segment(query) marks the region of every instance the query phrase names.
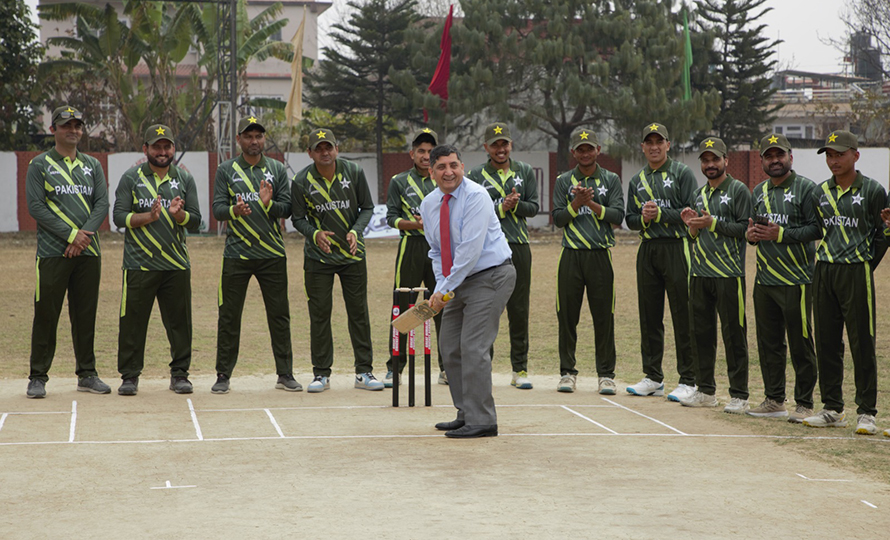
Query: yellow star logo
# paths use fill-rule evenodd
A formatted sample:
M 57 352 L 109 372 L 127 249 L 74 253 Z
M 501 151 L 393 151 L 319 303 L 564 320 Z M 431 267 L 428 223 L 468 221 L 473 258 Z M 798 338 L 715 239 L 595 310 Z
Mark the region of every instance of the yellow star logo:
M 777 143 L 778 139 L 777 136 L 773 135 L 768 140 L 769 144 L 773 144 Z
M 165 135 L 165 131 L 163 127 L 158 127 L 156 130 L 156 134 L 159 135 Z
M 503 128 L 499 126 L 495 126 L 493 130 L 495 134 L 502 134 Z
M 836 141 L 837 137 L 837 135 L 833 133 L 829 136 L 828 141 L 830 143 L 832 143 Z
M 706 148 L 710 148 L 714 146 L 714 141 L 709 139 L 709 140 L 706 141 L 705 146 Z
M 588 133 L 585 131 L 580 133 L 580 139 L 585 140 L 589 139 L 588 138 Z
M 257 122 L 257 118 L 252 116 L 253 117 L 248 118 L 248 121 L 251 123 L 255 123 Z
M 66 110 L 66 112 L 71 113 L 75 112 L 72 108 L 68 107 Z
M 421 131 L 424 133 L 430 133 L 432 132 L 429 128 L 425 128 Z
M 652 131 L 657 131 L 658 129 L 658 125 L 653 123 L 653 124 L 649 126 L 649 130 Z
M 325 132 L 321 131 L 317 133 L 317 139 L 325 139 L 326 137 L 326 136 Z

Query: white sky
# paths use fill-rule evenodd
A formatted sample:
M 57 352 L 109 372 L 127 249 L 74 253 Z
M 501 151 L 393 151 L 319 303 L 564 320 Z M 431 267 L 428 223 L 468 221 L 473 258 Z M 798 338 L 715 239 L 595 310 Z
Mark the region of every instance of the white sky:
M 785 41 L 778 48 L 779 68 L 784 69 L 793 69 L 826 73 L 839 73 L 843 71 L 841 63 L 843 54 L 832 47 L 823 43 L 826 38 L 840 39 L 845 35 L 845 27 L 838 17 L 844 10 L 845 0 L 769 0 L 763 5 L 774 8 L 761 19 L 767 26 L 767 36 L 774 39 L 779 38 Z M 335 4 L 320 17 L 319 24 L 323 27 L 336 20 L 345 2 L 341 0 L 333 0 Z M 35 21 L 37 0 L 25 0 L 31 8 Z

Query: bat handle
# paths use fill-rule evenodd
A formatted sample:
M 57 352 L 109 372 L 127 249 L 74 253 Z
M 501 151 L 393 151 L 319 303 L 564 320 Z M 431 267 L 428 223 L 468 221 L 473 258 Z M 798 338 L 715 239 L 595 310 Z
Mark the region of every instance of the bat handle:
M 449 291 L 443 296 L 442 300 L 445 304 L 446 303 L 452 299 L 453 299 L 455 295 L 454 291 Z

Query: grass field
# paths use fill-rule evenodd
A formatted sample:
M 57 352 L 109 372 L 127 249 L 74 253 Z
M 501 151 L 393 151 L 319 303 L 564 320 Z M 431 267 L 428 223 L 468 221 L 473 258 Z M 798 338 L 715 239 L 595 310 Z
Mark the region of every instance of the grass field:
M 22 379 L 21 391 L 24 395 L 28 364 L 33 295 L 35 239 L 33 233 L 0 234 L 0 274 L 3 278 L 0 312 L 3 318 L 0 351 L 0 379 Z M 533 282 L 532 286 L 529 372 L 538 392 L 555 392 L 555 388 L 535 378 L 546 374 L 548 382 L 558 374 L 557 324 L 555 314 L 555 277 L 560 238 L 557 234 L 541 233 L 533 235 Z M 193 375 L 214 374 L 217 313 L 216 296 L 224 239 L 216 237 L 194 237 L 189 240 L 192 268 L 194 336 Z M 618 358 L 616 373 L 620 389 L 641 379 L 635 274 L 636 236 L 622 233 L 613 252 L 617 286 L 616 339 Z M 107 232 L 103 236 L 103 270 L 97 326 L 96 351 L 100 376 L 117 388 L 116 359 L 121 278 L 122 236 Z M 382 378 L 387 352 L 388 321 L 391 302 L 392 278 L 396 244 L 394 240 L 368 241 L 369 295 L 377 377 Z M 870 472 L 890 484 L 890 444 L 869 444 L 859 440 L 803 441 L 788 439 L 778 443 L 847 468 Z M 254 280 L 248 293 L 242 330 L 241 355 L 233 377 L 275 373 L 260 292 Z M 310 380 L 308 321 L 302 274 L 302 237 L 293 233 L 285 238 L 289 261 L 289 287 L 296 376 L 305 386 Z M 877 303 L 877 345 L 879 370 L 878 423 L 881 428 L 890 427 L 885 407 L 890 397 L 890 323 L 885 315 L 890 297 L 890 265 L 883 265 L 876 273 Z M 156 307 L 149 329 L 144 377 L 160 378 L 168 375 L 169 348 Z M 805 428 L 778 422 L 712 413 L 740 433 L 788 435 L 813 434 Z M 352 352 L 346 332 L 345 314 L 340 294 L 335 292 L 333 324 L 335 335 L 335 375 L 352 373 Z M 751 300 L 754 272 L 752 255 L 748 255 L 748 312 L 751 404 L 756 405 L 764 396 L 757 354 Z M 50 377 L 73 377 L 73 359 L 68 318 L 63 313 L 56 356 Z M 584 309 L 579 327 L 578 368 L 584 376 L 593 376 L 593 333 L 588 312 Z M 670 386 L 677 382 L 670 316 L 666 317 L 665 383 Z M 502 331 L 496 344 L 495 372 L 509 373 L 507 334 Z M 728 395 L 722 344 L 718 349 L 717 373 L 718 397 L 724 402 Z M 849 412 L 854 417 L 852 365 L 848 356 L 844 390 Z M 793 372 L 788 366 L 788 396 L 792 396 Z M 832 431 L 831 435 L 848 435 L 853 429 Z M 198 387 L 197 392 L 209 392 L 209 388 Z M 51 380 L 47 392 L 55 390 Z

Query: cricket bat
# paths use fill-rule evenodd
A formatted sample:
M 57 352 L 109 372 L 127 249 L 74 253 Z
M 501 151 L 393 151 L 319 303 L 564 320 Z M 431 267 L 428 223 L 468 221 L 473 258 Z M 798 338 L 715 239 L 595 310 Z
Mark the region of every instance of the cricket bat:
M 431 319 L 438 313 L 431 308 L 428 300 L 425 299 L 420 301 L 411 308 L 390 323 L 402 334 L 408 334 L 409 331 L 421 325 L 427 320 Z M 452 291 L 444 295 L 443 300 L 446 303 L 454 297 L 454 292 Z

